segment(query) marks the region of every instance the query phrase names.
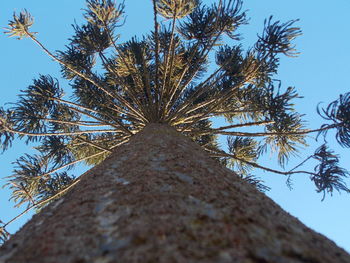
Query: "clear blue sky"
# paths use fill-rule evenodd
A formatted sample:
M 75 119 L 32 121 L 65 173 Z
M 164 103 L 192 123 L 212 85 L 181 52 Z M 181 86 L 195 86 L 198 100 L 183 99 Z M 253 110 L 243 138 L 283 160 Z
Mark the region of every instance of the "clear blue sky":
M 296 59 L 283 58 L 278 76 L 285 87 L 294 86 L 304 98 L 296 102 L 298 111 L 305 114 L 310 127 L 317 128 L 323 120 L 316 115 L 316 107 L 319 102 L 327 103 L 337 98 L 339 94 L 350 91 L 348 79 L 350 75 L 350 54 L 349 49 L 350 37 L 349 26 L 350 0 L 336 0 L 331 3 L 326 0 L 296 0 L 292 1 L 270 0 L 245 0 L 244 8 L 249 10 L 250 24 L 240 30 L 244 37 L 244 46 L 252 45 L 256 39 L 256 34 L 262 31 L 264 19 L 272 15 L 277 19 L 284 21 L 299 18 L 298 26 L 302 27 L 303 35 L 295 42 L 301 55 Z M 272 189 L 267 194 L 287 211 L 299 219 L 308 226 L 332 239 L 340 246 L 350 252 L 350 211 L 348 207 L 350 195 L 334 193 L 333 197 L 328 196 L 325 201 L 321 202 L 322 195 L 315 193 L 314 187 L 306 175 L 298 175 L 294 177 L 294 190 L 289 191 L 283 176 L 262 172 L 258 173 Z M 71 26 L 75 19 L 79 24 L 82 20 L 81 9 L 84 8 L 84 0 L 37 0 L 33 1 L 23 0 L 2 1 L 0 8 L 0 26 L 4 28 L 14 11 L 18 12 L 25 8 L 36 18 L 33 30 L 39 32 L 38 37 L 51 51 L 62 49 L 73 32 Z M 44 54 L 30 41 L 10 39 L 1 33 L 0 38 L 1 65 L 0 96 L 0 105 L 16 101 L 20 89 L 25 89 L 38 74 L 50 74 L 59 79 L 59 67 Z M 127 16 L 125 26 L 119 29 L 123 40 L 135 35 L 146 33 L 152 28 L 152 9 L 150 0 L 126 0 L 126 12 Z M 10 175 L 13 167 L 11 162 L 30 149 L 21 143 L 16 143 L 12 149 L 0 156 L 0 186 L 5 183 L 4 177 Z M 0 219 L 6 222 L 22 210 L 12 208 L 13 203 L 7 202 L 11 194 L 5 189 L 0 189 Z M 342 166 L 350 171 L 350 150 L 340 148 L 333 140 L 329 140 L 332 147 L 342 157 Z M 27 216 L 8 227 L 11 232 L 15 231 L 29 218 Z M 310 140 L 310 152 L 318 146 Z M 301 154 L 308 155 L 309 149 L 304 149 Z M 205 0 L 207 4 L 215 1 Z M 271 165 L 273 160 L 266 163 Z

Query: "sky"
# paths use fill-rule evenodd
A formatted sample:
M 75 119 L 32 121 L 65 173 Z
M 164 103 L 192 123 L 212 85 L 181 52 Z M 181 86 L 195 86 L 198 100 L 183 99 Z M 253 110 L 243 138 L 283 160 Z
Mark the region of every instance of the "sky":
M 308 128 L 318 128 L 323 121 L 316 113 L 317 104 L 326 105 L 341 94 L 350 91 L 348 78 L 350 74 L 350 56 L 349 47 L 350 39 L 349 24 L 350 0 L 335 0 L 331 2 L 327 0 L 296 0 L 292 1 L 270 0 L 244 0 L 244 7 L 248 12 L 250 23 L 239 30 L 243 37 L 242 43 L 246 48 L 253 45 L 258 33 L 262 32 L 264 20 L 272 14 L 275 20 L 287 21 L 293 19 L 300 19 L 297 23 L 304 33 L 295 41 L 298 51 L 302 54 L 297 58 L 282 58 L 278 75 L 283 87 L 294 86 L 303 98 L 296 101 L 296 109 L 305 115 Z M 350 211 L 348 207 L 350 195 L 335 193 L 321 202 L 322 194 L 315 193 L 315 188 L 306 175 L 293 176 L 294 188 L 290 191 L 286 185 L 286 177 L 259 171 L 259 175 L 271 189 L 267 194 L 271 198 L 285 210 L 316 231 L 328 237 L 350 253 Z M 38 38 L 50 51 L 63 50 L 73 32 L 71 25 L 75 20 L 79 25 L 82 21 L 82 10 L 85 5 L 85 0 L 37 0 L 33 1 L 23 0 L 0 1 L 0 28 L 6 27 L 8 20 L 12 18 L 12 13 L 26 9 L 35 17 L 34 31 L 38 32 Z M 59 79 L 59 66 L 44 54 L 34 43 L 26 39 L 19 41 L 0 33 L 0 107 L 9 102 L 15 102 L 20 90 L 25 88 L 40 74 L 49 74 Z M 140 36 L 149 32 L 153 25 L 151 0 L 126 0 L 126 20 L 124 26 L 117 30 L 123 41 L 135 35 Z M 13 168 L 13 162 L 24 153 L 32 151 L 29 146 L 17 141 L 12 148 L 0 156 L 0 186 L 5 183 Z M 10 193 L 6 188 L 0 190 L 0 220 L 7 222 L 24 209 L 13 209 L 13 203 L 8 201 Z M 350 150 L 339 147 L 330 133 L 328 143 L 340 155 L 342 166 L 350 171 Z M 322 143 L 322 139 L 317 142 L 310 138 L 310 147 L 301 150 L 301 156 L 307 156 Z M 30 213 L 9 226 L 8 230 L 12 233 L 16 231 L 30 218 Z M 265 161 L 271 168 L 276 168 L 274 158 Z M 213 3 L 213 0 L 207 0 L 203 3 Z M 68 86 L 63 80 L 62 85 Z M 76 171 L 77 175 L 82 171 Z

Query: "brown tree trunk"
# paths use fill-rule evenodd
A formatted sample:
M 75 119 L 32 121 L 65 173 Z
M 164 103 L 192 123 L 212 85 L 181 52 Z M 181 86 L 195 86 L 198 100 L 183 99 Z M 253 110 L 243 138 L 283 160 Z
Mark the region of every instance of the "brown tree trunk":
M 350 256 L 331 241 L 309 229 L 263 194 L 212 159 L 198 146 L 170 127 L 160 124 L 150 124 L 141 132 L 133 137 L 130 142 L 120 147 L 105 161 L 82 175 L 82 181 L 63 197 L 49 205 L 33 218 L 0 249 L 0 263 L 18 263 L 63 262 L 85 263 L 132 262 L 245 262 L 274 262 L 278 263 L 301 262 L 307 263 L 326 262 L 350 262 Z

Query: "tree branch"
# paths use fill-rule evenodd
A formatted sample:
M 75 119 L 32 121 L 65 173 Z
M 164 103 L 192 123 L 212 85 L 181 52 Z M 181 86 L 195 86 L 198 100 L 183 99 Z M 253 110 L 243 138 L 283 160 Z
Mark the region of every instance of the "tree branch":
M 16 216 L 12 219 L 6 223 L 2 226 L 4 228 L 18 219 L 28 212 L 34 208 L 44 204 L 56 198 L 70 189 L 77 184 L 80 180 L 80 178 L 78 178 L 78 179 L 67 187 L 60 191 L 54 195 L 44 200 L 38 202 L 24 210 L 23 212 Z
M 219 157 L 227 157 L 235 159 L 241 162 L 243 162 L 256 168 L 258 168 L 266 171 L 284 175 L 288 175 L 300 173 L 312 175 L 316 175 L 316 174 L 311 172 L 305 171 L 299 170 L 301 171 L 291 171 L 293 170 L 287 171 L 285 172 L 273 169 L 260 165 L 256 163 L 245 160 L 242 158 L 240 158 L 235 155 L 226 153 L 227 152 L 217 152 L 214 154 L 212 154 L 212 156 Z M 294 167 L 293 169 L 295 169 Z

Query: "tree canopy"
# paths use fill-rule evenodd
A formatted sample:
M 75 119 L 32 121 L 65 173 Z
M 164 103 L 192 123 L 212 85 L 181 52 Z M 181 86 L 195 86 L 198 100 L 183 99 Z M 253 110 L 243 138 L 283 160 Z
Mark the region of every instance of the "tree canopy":
M 78 163 L 95 165 L 103 161 L 117 147 L 125 143 L 149 123 L 166 123 L 195 141 L 214 158 L 232 169 L 243 178 L 263 191 L 268 189 L 254 174 L 255 168 L 288 176 L 287 183 L 291 183 L 293 174 L 307 174 L 314 183 L 317 192 L 332 194 L 334 190 L 349 192 L 345 180 L 349 173 L 339 166 L 339 157 L 325 144 L 320 145 L 311 156 L 306 156 L 295 168 L 284 170 L 287 160 L 296 156 L 300 147 L 306 146 L 306 136 L 311 133 L 326 137 L 330 129 L 336 130 L 336 139 L 342 147 L 350 147 L 350 93 L 344 94 L 324 108 L 319 107 L 317 112 L 326 120 L 321 127 L 313 129 L 306 128 L 302 115 L 295 110 L 294 101 L 300 97 L 294 87 L 284 88 L 276 76 L 281 56 L 296 57 L 298 53 L 292 41 L 302 33 L 295 20 L 282 22 L 271 17 L 265 20 L 263 31 L 248 49 L 243 48 L 238 28 L 249 22 L 241 0 L 220 0 L 208 7 L 197 0 L 153 0 L 154 28 L 148 35 L 134 37 L 126 42 L 121 42 L 119 38 L 125 18 L 124 13 L 124 3 L 116 3 L 110 0 L 87 0 L 84 12 L 85 24 L 73 24 L 75 33 L 69 40 L 64 50 L 52 52 L 42 44 L 33 30 L 34 18 L 25 10 L 12 16 L 5 33 L 18 39 L 29 38 L 43 50 L 48 56 L 61 65 L 61 77 L 68 80 L 72 95 L 66 96 L 68 87 L 61 87 L 58 79 L 48 75 L 39 75 L 29 87 L 21 91 L 18 101 L 0 109 L 0 146 L 3 151 L 9 148 L 15 139 L 21 139 L 37 148 L 37 154 L 20 156 L 15 162 L 13 174 L 9 176 L 8 186 L 12 191 L 12 198 L 18 206 L 26 204 L 29 209 L 42 206 L 64 193 L 80 181 L 69 172 Z M 259 161 L 262 156 L 271 152 L 277 154 L 281 171 L 263 166 Z M 311 160 L 318 161 L 313 171 L 303 171 L 300 166 Z M 227 123 L 220 127 L 213 127 L 213 118 L 223 117 Z M 219 136 L 227 137 L 227 149 L 220 148 L 217 140 Z M 5 228 L 9 222 L 0 229 L 4 240 L 7 235 Z

